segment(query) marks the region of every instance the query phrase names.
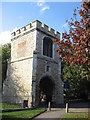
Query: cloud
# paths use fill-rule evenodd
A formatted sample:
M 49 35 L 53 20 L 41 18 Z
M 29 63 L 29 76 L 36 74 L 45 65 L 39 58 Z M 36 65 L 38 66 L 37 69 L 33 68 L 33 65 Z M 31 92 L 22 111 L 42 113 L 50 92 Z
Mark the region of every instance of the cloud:
M 50 7 L 48 6 L 44 6 L 41 10 L 41 12 L 43 12 L 50 9 Z
M 0 35 L 0 44 L 3 44 L 1 45 L 8 43 L 12 42 L 11 41 L 11 32 L 9 31 L 3 31 L 5 32 L 1 32 Z
M 44 3 L 42 2 L 37 2 L 37 6 L 41 7 L 41 5 L 42 7 Z
M 2 45 L 7 43 L 11 43 L 11 33 L 17 30 L 19 28 L 15 28 L 11 31 L 7 30 L 9 31 L 4 31 L 0 33 L 0 44 L 2 44 Z
M 49 6 L 45 4 L 45 0 L 38 0 L 37 5 L 39 8 L 40 6 L 40 12 L 43 13 L 45 11 L 50 9 L 50 7 Z
M 37 6 L 42 7 L 44 5 L 45 1 L 45 0 L 40 1 L 42 0 L 38 0 L 37 5 Z

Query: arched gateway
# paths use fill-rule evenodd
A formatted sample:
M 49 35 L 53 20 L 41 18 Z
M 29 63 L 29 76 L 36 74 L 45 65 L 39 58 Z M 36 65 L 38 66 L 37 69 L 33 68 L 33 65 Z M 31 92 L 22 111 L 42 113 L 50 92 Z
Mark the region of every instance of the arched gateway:
M 48 76 L 43 77 L 40 81 L 39 85 L 40 91 L 40 104 L 45 103 L 43 104 L 47 104 L 50 100 L 51 104 L 53 102 L 53 98 L 55 89 L 55 84 L 53 80 Z
M 12 36 L 11 43 L 12 41 L 11 48 L 11 60 L 8 64 L 8 71 L 7 78 L 4 83 L 3 96 L 3 101 L 12 103 L 21 104 L 27 107 L 36 106 L 42 103 L 50 101 L 57 104 L 62 103 L 63 103 L 63 83 L 61 79 L 61 62 L 59 58 L 59 56 L 56 51 L 57 46 L 56 45 L 53 41 L 54 39 L 58 39 L 60 37 L 60 33 L 51 28 L 50 28 L 46 25 L 41 23 L 41 22 L 37 20 L 16 31 L 11 34 Z

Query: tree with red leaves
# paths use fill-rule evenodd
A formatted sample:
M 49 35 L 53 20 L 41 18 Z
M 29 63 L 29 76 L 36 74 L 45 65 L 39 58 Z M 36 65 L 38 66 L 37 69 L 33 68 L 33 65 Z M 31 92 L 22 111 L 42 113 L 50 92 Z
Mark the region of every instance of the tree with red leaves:
M 68 64 L 78 64 L 83 66 L 84 67 L 86 66 L 88 69 L 89 70 L 88 66 L 90 65 L 89 57 L 90 49 L 89 50 L 90 44 L 90 20 L 89 11 L 88 4 L 89 4 L 90 6 L 90 1 L 87 5 L 87 3 L 83 2 L 81 5 L 82 9 L 79 10 L 78 8 L 74 10 L 73 19 L 71 17 L 71 21 L 67 21 L 67 22 L 69 26 L 69 28 L 70 28 L 68 33 L 66 32 L 62 33 L 62 38 L 60 39 L 56 39 L 54 40 L 55 42 L 58 46 L 57 50 L 56 50 L 59 54 L 62 61 L 64 61 Z M 77 20 L 77 9 L 80 16 L 80 20 Z

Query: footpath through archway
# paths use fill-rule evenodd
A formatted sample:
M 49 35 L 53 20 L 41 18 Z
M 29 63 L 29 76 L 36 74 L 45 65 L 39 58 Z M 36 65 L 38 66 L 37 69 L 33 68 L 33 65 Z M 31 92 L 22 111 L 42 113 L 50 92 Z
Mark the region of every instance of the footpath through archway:
M 52 97 L 54 88 L 54 84 L 50 77 L 46 77 L 48 76 L 45 77 L 41 79 L 39 84 L 40 90 L 40 103 L 39 101 L 40 105 L 48 105 L 48 102 L 51 102 L 52 104 Z

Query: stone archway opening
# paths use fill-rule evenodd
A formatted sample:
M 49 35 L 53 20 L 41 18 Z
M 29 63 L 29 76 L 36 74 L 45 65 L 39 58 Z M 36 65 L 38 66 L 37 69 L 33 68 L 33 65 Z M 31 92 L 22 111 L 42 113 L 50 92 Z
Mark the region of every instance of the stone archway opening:
M 47 105 L 49 101 L 50 102 L 52 103 L 52 99 L 54 87 L 54 84 L 52 80 L 48 77 L 45 77 L 41 79 L 39 84 L 40 90 L 40 105 Z

